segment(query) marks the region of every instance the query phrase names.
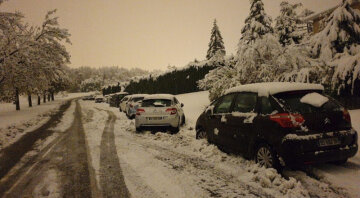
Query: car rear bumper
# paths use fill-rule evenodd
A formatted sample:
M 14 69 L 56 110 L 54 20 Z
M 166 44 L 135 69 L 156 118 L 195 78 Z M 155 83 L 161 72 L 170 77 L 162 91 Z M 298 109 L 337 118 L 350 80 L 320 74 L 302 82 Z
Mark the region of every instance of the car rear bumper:
M 135 125 L 137 128 L 140 127 L 156 127 L 160 126 L 161 127 L 175 127 L 179 126 L 179 117 L 176 115 L 159 115 L 157 116 L 136 116 L 135 119 Z M 150 117 L 162 117 L 162 119 L 160 120 L 149 120 Z
M 309 164 L 330 162 L 344 160 L 348 158 L 352 157 L 357 153 L 358 149 L 357 138 L 357 134 L 355 130 L 351 129 L 351 130 L 328 133 L 317 136 L 312 135 L 308 135 L 308 137 L 300 136 L 300 138 L 288 139 L 283 140 L 281 145 L 278 151 L 279 155 L 282 157 L 286 164 L 291 165 L 300 165 Z M 319 140 L 328 138 L 338 138 L 341 143 L 337 145 L 319 146 Z

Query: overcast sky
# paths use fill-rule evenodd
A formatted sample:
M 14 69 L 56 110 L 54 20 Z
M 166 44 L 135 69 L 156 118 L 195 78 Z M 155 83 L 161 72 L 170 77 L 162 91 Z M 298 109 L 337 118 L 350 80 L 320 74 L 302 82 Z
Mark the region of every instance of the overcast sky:
M 241 30 L 245 19 L 248 15 L 250 4 L 248 0 L 9 0 L 0 6 L 1 11 L 19 11 L 25 14 L 27 22 L 36 25 L 40 24 L 48 10 L 57 9 L 61 27 L 70 29 L 72 45 L 67 47 L 72 57 L 70 66 L 74 67 L 83 66 L 90 66 L 95 67 L 116 65 L 128 68 L 138 67 L 149 70 L 158 69 L 164 70 L 169 64 L 181 67 L 194 59 L 203 60 L 206 56 L 213 20 L 216 18 L 223 37 L 227 54 L 235 53 Z M 291 3 L 302 2 L 305 7 L 318 12 L 337 5 L 341 0 L 290 0 Z M 263 0 L 265 5 L 265 11 L 274 19 L 279 13 L 281 0 Z

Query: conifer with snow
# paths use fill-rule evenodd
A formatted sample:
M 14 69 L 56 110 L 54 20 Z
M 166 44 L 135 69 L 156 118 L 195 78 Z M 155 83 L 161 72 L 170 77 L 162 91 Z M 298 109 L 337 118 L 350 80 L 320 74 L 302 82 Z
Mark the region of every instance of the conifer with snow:
M 280 5 L 281 9 L 280 10 L 280 15 L 275 19 L 276 23 L 275 28 L 274 28 L 279 38 L 279 42 L 283 45 L 288 45 L 292 43 L 294 43 L 298 44 L 302 38 L 302 34 L 298 31 L 298 27 L 297 25 L 299 21 L 298 17 L 295 11 L 295 9 L 299 6 L 301 6 L 301 4 L 291 4 L 286 1 L 282 1 Z
M 328 79 L 331 79 L 332 88 L 339 94 L 343 93 L 360 95 L 360 88 L 355 89 L 355 84 L 359 84 L 360 76 L 360 12 L 352 8 L 351 7 L 352 0 L 343 0 L 342 4 L 332 13 L 326 21 L 326 25 L 324 29 L 313 37 L 311 41 L 311 51 L 313 56 L 322 60 L 326 61 L 330 68 L 327 73 Z
M 225 56 L 226 53 L 222 36 L 221 35 L 219 28 L 217 25 L 217 22 L 215 18 L 213 25 L 213 27 L 211 31 L 211 35 L 209 45 L 209 49 L 208 49 L 206 57 L 208 60 L 212 58 L 213 56 L 217 55 Z
M 264 9 L 264 5 L 262 1 L 263 0 L 250 0 L 251 5 L 250 9 L 250 13 L 248 17 L 247 17 L 245 21 L 245 25 L 242 29 L 241 34 L 242 32 L 241 42 L 247 44 L 254 41 L 259 38 L 268 33 L 272 33 L 273 29 L 271 25 L 272 21 L 271 17 L 270 17 L 265 13 Z

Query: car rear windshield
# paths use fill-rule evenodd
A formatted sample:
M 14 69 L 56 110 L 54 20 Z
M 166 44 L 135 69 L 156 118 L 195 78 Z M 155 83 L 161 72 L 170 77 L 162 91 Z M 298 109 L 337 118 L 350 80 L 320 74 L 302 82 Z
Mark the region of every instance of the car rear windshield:
M 329 100 L 319 107 L 301 102 L 300 100 L 306 95 L 312 93 L 314 93 L 314 91 L 297 91 L 295 92 L 287 92 L 274 95 L 275 100 L 285 107 L 285 110 L 288 110 L 295 113 L 305 113 L 322 112 L 341 111 L 341 106 L 333 99 L 322 94 L 318 92 L 316 92 L 320 94 L 323 96 L 327 97 Z
M 151 99 L 147 100 L 143 100 L 142 105 L 142 107 L 167 107 L 171 106 L 171 100 L 165 99 Z
M 143 97 L 135 97 L 137 98 L 132 98 L 133 103 L 134 102 L 137 102 L 143 100 L 145 98 Z

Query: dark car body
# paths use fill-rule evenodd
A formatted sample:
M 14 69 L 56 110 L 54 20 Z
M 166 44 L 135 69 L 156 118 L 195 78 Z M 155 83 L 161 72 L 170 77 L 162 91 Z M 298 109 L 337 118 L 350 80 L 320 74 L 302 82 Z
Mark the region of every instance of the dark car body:
M 221 97 L 212 103 L 200 116 L 197 121 L 196 126 L 197 133 L 200 131 L 204 131 L 209 142 L 213 143 L 226 150 L 237 153 L 241 153 L 245 158 L 253 158 L 259 145 L 269 145 L 283 162 L 287 165 L 302 165 L 322 162 L 343 161 L 355 155 L 358 149 L 357 138 L 357 132 L 352 128 L 349 113 L 338 102 L 329 97 L 328 101 L 320 107 L 315 107 L 311 105 L 298 102 L 302 97 L 310 93 L 317 93 L 322 94 L 323 90 L 319 89 L 312 90 L 308 89 L 287 90 L 271 95 L 263 96 L 255 91 L 250 91 L 237 91 L 231 92 Z
M 112 94 L 109 100 L 109 103 L 110 107 L 119 107 L 120 103 L 120 101 L 121 101 L 123 97 L 127 96 L 129 94 L 126 92 L 120 92 Z

